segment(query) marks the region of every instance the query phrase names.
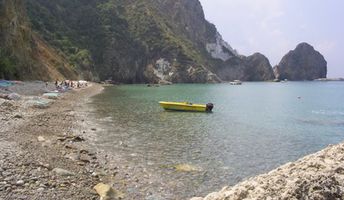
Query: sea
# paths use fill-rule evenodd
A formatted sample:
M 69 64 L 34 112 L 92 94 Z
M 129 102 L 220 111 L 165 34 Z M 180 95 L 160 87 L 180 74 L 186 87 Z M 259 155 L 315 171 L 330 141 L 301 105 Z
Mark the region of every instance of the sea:
M 146 172 L 151 174 L 145 199 L 186 199 L 193 196 L 201 196 L 211 192 L 216 191 L 227 185 L 233 185 L 252 176 L 267 172 L 279 166 L 320 150 L 331 144 L 336 144 L 344 141 L 344 82 L 287 82 L 283 83 L 263 82 L 244 82 L 243 85 L 217 84 L 178 84 L 156 87 L 147 87 L 147 85 L 122 85 L 106 87 L 104 92 L 94 97 L 89 104 L 94 110 L 93 115 L 102 129 L 97 132 L 94 143 L 97 147 L 117 156 L 120 161 L 132 168 L 139 168 Z M 163 110 L 159 105 L 158 101 L 177 101 L 199 103 L 214 103 L 213 113 L 172 112 Z M 179 170 L 180 166 L 186 166 L 187 170 Z M 136 192 L 132 188 L 124 193 Z

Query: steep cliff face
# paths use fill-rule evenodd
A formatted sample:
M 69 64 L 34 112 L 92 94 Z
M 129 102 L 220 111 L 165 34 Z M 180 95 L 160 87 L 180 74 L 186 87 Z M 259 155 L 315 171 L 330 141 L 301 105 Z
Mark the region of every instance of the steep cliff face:
M 213 57 L 221 59 L 225 61 L 231 57 L 231 55 L 237 55 L 236 51 L 222 39 L 222 37 L 217 31 L 215 26 L 207 21 L 205 18 L 202 6 L 198 0 L 192 0 L 188 1 L 182 0 L 174 0 L 176 1 L 168 0 L 150 0 L 151 5 L 156 8 L 159 13 L 161 17 L 166 19 L 166 22 L 171 29 L 176 35 L 180 35 L 184 38 L 191 41 L 195 47 L 196 47 L 201 51 L 208 53 L 214 56 Z
M 76 78 L 77 74 L 85 78 L 91 79 L 97 77 L 101 79 L 111 79 L 118 82 L 127 83 L 157 82 L 162 81 L 199 83 L 227 81 L 236 79 L 249 80 L 266 80 L 270 77 L 269 70 L 260 70 L 261 66 L 250 63 L 250 59 L 240 55 L 228 44 L 224 41 L 214 26 L 205 19 L 202 7 L 198 0 L 90 0 L 86 1 L 80 0 L 69 1 L 65 0 L 46 1 L 42 0 L 34 0 L 26 1 L 25 6 L 23 0 L 0 0 L 0 40 L 1 44 L 0 55 L 0 78 L 37 79 Z M 268 66 L 263 57 L 257 57 L 255 63 L 263 63 Z M 263 73 L 252 74 L 259 71 Z
M 251 81 L 263 81 L 272 80 L 275 78 L 272 67 L 268 59 L 263 55 L 259 53 L 256 53 L 248 57 L 242 56 L 233 56 L 225 61 L 218 61 L 215 65 L 214 69 L 216 74 L 218 74 L 219 78 L 222 80 L 230 81 L 234 80 Z
M 281 80 L 285 79 L 297 81 L 304 80 L 312 80 L 320 78 L 326 78 L 327 74 L 327 63 L 323 56 L 310 45 L 306 43 L 302 43 L 297 46 L 295 50 L 291 51 L 283 57 L 281 61 L 278 65 L 274 67 L 274 72 L 276 77 Z
M 29 23 L 27 19 L 26 11 L 23 0 L 0 0 L 0 78 L 13 79 L 34 79 L 47 80 L 56 78 L 71 77 L 71 78 L 76 77 L 77 73 L 73 70 L 66 60 L 47 44 L 37 35 L 31 31 Z
M 252 55 L 245 58 L 244 57 L 246 69 L 245 70 L 245 78 L 243 78 L 243 80 L 252 81 L 259 81 L 272 80 L 275 78 L 272 67 L 268 59 L 263 55 L 259 53 L 256 53 Z
M 30 20 L 23 14 L 19 15 L 20 29 L 24 28 L 23 35 L 14 37 L 9 40 L 9 36 L 2 36 L 1 41 L 11 41 L 23 44 L 26 48 L 21 48 L 17 45 L 12 43 L 5 46 L 6 51 L 15 52 L 15 58 L 23 63 L 27 63 L 26 58 L 33 62 L 38 63 L 44 67 L 28 68 L 33 77 L 40 77 L 44 74 L 50 74 L 56 72 L 52 77 L 67 76 L 73 75 L 76 69 L 83 77 L 106 79 L 110 78 L 115 81 L 125 83 L 134 83 L 168 81 L 177 83 L 182 82 L 198 83 L 228 81 L 237 79 L 257 81 L 270 79 L 271 75 L 269 70 L 261 70 L 271 65 L 263 57 L 259 56 L 253 60 L 240 55 L 228 44 L 223 40 L 221 35 L 217 32 L 216 27 L 205 19 L 202 7 L 198 0 L 92 0 L 85 1 L 81 0 L 68 1 L 64 0 L 48 1 L 44 0 L 30 0 L 25 3 Z M 15 3 L 22 10 L 17 13 L 26 13 L 23 4 L 23 0 L 0 0 L 8 5 Z M 10 27 L 2 26 L 5 31 L 9 32 Z M 25 37 L 25 42 L 14 39 Z M 6 13 L 1 18 L 5 19 L 10 14 Z M 47 63 L 52 57 L 56 61 Z M 25 53 L 34 56 L 21 56 Z M 37 66 L 35 63 L 28 66 Z M 35 32 L 30 31 L 31 26 Z M 45 57 L 51 55 L 49 60 Z M 17 49 L 10 49 L 17 46 Z M 23 75 L 14 75 L 20 77 Z M 20 51 L 26 49 L 25 52 Z

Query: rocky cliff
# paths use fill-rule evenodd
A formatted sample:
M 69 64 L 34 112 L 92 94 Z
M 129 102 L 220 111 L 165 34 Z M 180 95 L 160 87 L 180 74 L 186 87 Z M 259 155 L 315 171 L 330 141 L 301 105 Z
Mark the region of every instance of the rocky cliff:
M 13 79 L 30 79 L 51 80 L 51 79 L 68 77 L 75 78 L 77 74 L 68 63 L 66 59 L 41 39 L 38 35 L 31 31 L 30 24 L 27 17 L 24 2 L 21 0 L 0 0 L 0 78 Z
M 270 64 L 265 57 L 255 55 L 247 57 L 238 54 L 230 45 L 225 42 L 214 26 L 205 19 L 202 7 L 198 0 L 145 0 L 141 1 L 133 0 L 76 0 L 72 1 L 60 0 L 51 1 L 41 0 L 31 0 L 26 2 L 28 17 L 22 5 L 14 8 L 16 13 L 20 13 L 22 27 L 26 27 L 28 33 L 26 41 L 32 41 L 36 38 L 47 47 L 53 47 L 65 64 L 58 66 L 58 72 L 64 72 L 66 76 L 71 74 L 70 69 L 75 70 L 84 77 L 106 79 L 110 78 L 117 82 L 128 83 L 157 82 L 162 81 L 199 83 L 227 81 L 238 79 L 252 81 L 270 80 L 273 75 Z M 23 0 L 1 0 L 2 4 L 10 5 L 12 1 L 23 5 Z M 32 70 L 34 78 L 42 75 L 34 75 L 45 68 L 40 68 Z M 4 13 L 1 19 L 8 19 L 8 13 Z M 36 62 L 41 62 L 42 57 L 36 56 Z M 14 45 L 8 44 L 5 49 L 10 48 Z M 57 68 L 53 63 L 49 68 Z M 20 60 L 25 57 L 17 56 Z M 6 31 L 10 27 L 3 27 Z M 8 40 L 1 37 L 1 41 Z M 30 47 L 33 52 L 36 48 Z M 30 27 L 35 31 L 32 33 Z
M 327 74 L 327 63 L 323 56 L 310 45 L 306 43 L 300 43 L 296 48 L 296 49 L 291 51 L 283 57 L 281 61 L 278 65 L 274 67 L 274 71 L 276 78 L 282 80 L 286 79 L 294 81 L 307 80 L 313 80 L 321 78 L 326 78 Z

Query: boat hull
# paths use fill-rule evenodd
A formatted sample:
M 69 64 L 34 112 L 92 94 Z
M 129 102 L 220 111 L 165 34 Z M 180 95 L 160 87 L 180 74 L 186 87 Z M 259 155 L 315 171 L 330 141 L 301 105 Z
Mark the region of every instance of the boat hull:
M 210 112 L 212 108 L 210 110 L 209 107 L 208 108 L 206 104 L 193 104 L 185 102 L 159 102 L 160 106 L 166 110 L 173 111 L 179 111 L 196 112 Z
M 232 85 L 242 85 L 242 82 L 239 80 L 235 80 L 232 82 L 229 83 Z

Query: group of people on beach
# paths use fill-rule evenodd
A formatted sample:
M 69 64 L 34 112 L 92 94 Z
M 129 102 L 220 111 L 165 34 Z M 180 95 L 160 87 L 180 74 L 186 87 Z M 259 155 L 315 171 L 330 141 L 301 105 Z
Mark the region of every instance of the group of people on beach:
M 86 81 L 76 81 L 66 80 L 59 82 L 57 79 L 55 82 L 56 89 L 71 88 L 76 88 L 87 87 L 88 85 Z

